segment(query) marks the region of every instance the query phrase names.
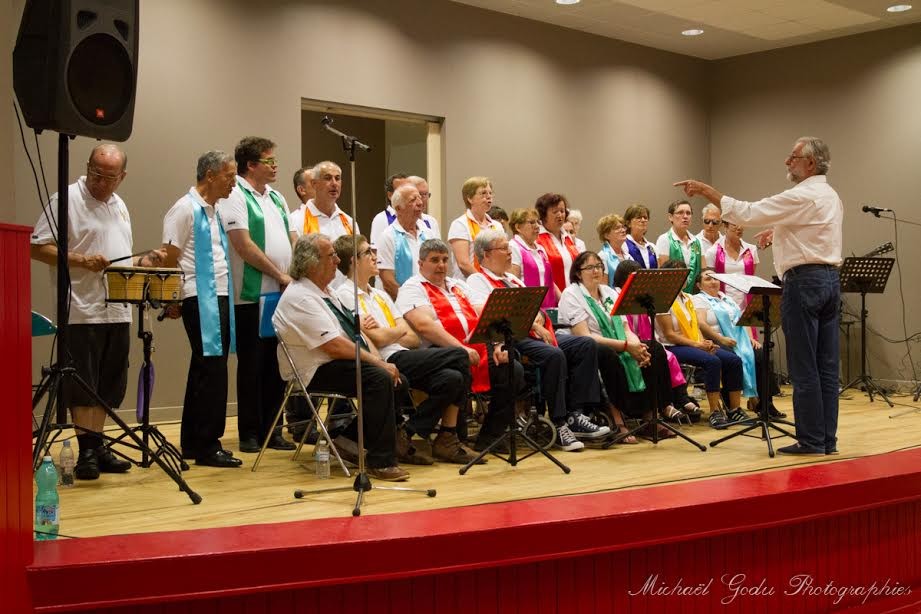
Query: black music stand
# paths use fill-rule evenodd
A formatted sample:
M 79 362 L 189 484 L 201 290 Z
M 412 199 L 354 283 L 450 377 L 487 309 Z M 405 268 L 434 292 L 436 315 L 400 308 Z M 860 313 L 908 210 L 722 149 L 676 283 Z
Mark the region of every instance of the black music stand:
M 881 387 L 877 384 L 867 372 L 866 365 L 866 324 L 868 312 L 866 308 L 866 294 L 871 293 L 883 293 L 895 261 L 893 258 L 864 257 L 849 257 L 844 260 L 840 273 L 841 291 L 847 293 L 860 292 L 861 302 L 861 312 L 860 316 L 861 330 L 861 373 L 841 390 L 839 395 L 850 388 L 858 389 L 862 384 L 871 402 L 874 402 L 874 392 L 884 399 L 890 407 L 894 406 L 892 402 Z
M 528 336 L 548 287 L 517 287 L 515 288 L 497 288 L 491 292 L 479 318 L 477 326 L 471 335 L 469 342 L 491 344 L 501 340 L 510 355 L 507 368 L 509 386 L 514 384 L 514 360 L 513 355 L 516 337 L 523 338 Z M 472 466 L 489 453 L 513 466 L 535 454 L 540 453 L 555 464 L 567 475 L 572 470 L 562 463 L 525 433 L 524 427 L 516 420 L 514 405 L 509 412 L 509 422 L 504 433 L 458 471 L 463 476 Z M 518 436 L 531 447 L 532 451 L 518 458 L 516 448 L 516 440 Z M 506 457 L 492 451 L 504 441 L 508 441 L 509 453 Z
M 770 297 L 782 295 L 782 288 L 754 276 L 745 276 L 744 288 L 736 288 L 761 299 L 753 298 L 749 303 L 735 324 L 739 326 L 761 327 L 763 338 L 762 345 L 763 351 L 761 371 L 758 375 L 761 383 L 759 394 L 759 408 L 757 420 L 745 428 L 710 443 L 711 447 L 739 436 L 747 435 L 752 430 L 761 429 L 761 439 L 765 441 L 771 458 L 775 456 L 770 428 L 796 440 L 795 435 L 776 425 L 778 423 L 793 427 L 793 423 L 780 419 L 773 419 L 770 414 L 770 408 L 772 404 L 770 369 L 772 348 L 771 331 L 773 325 L 779 324 L 781 319 L 779 301 L 772 301 Z M 745 422 L 741 421 L 731 423 L 726 426 L 734 426 Z M 731 280 L 720 280 L 732 285 Z M 722 275 L 713 275 L 719 279 Z M 768 285 L 753 285 L 762 283 Z
M 614 316 L 637 314 L 645 314 L 649 318 L 651 331 L 655 331 L 655 317 L 657 313 L 668 313 L 678 294 L 684 286 L 690 271 L 686 269 L 641 269 L 631 274 L 625 283 L 611 313 Z M 658 445 L 660 426 L 680 437 L 705 452 L 706 447 L 692 439 L 670 424 L 659 420 L 659 403 L 657 386 L 653 384 L 650 391 L 652 406 L 652 420 L 646 422 L 641 420 L 639 425 L 626 433 L 622 433 L 611 439 L 603 445 L 605 449 L 631 435 L 645 429 L 651 429 L 651 442 Z M 653 332 L 650 343 L 656 343 Z

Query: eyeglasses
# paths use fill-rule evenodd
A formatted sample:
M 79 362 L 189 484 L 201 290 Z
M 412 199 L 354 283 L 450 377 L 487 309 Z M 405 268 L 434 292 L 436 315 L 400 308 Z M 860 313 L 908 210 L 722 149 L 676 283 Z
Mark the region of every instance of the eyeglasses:
M 809 156 L 805 156 L 791 154 L 787 156 L 786 160 L 805 159 L 811 157 Z
M 269 158 L 261 158 L 260 157 L 259 162 L 267 165 L 268 166 L 277 166 L 277 162 L 278 162 L 277 158 L 273 157 Z
M 708 219 L 710 220 L 705 219 L 704 221 L 703 219 L 703 224 L 708 225 L 714 225 L 714 226 L 722 224 L 721 220 L 716 220 Z
M 602 263 L 598 263 L 593 265 L 588 265 L 584 267 L 580 268 L 580 271 L 599 271 L 599 272 L 603 271 L 605 267 Z
M 112 183 L 118 181 L 122 178 L 122 174 L 114 176 L 107 175 L 100 173 L 91 167 L 88 167 L 87 174 L 92 176 L 101 181 Z
M 508 252 L 509 251 L 509 247 L 507 246 L 503 246 L 505 247 L 494 247 L 488 248 L 484 251 L 495 251 L 495 250 Z
M 429 198 L 433 195 L 432 194 L 431 192 L 420 192 L 419 194 L 423 199 L 428 198 Z
M 373 251 L 369 248 L 359 252 L 358 253 L 357 255 L 359 259 L 373 254 Z

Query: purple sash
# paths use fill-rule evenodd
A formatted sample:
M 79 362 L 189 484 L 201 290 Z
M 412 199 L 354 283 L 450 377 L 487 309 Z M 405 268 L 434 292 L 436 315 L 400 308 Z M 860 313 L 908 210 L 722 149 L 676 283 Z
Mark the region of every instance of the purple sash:
M 558 302 L 555 295 L 554 286 L 549 260 L 545 253 L 541 251 L 540 252 L 544 266 L 544 280 L 539 279 L 539 270 L 535 258 L 526 244 L 517 236 L 513 239 L 519 244 L 519 249 L 522 259 L 522 278 L 526 286 L 531 287 L 545 286 L 549 288 L 541 305 L 542 309 L 556 308 Z

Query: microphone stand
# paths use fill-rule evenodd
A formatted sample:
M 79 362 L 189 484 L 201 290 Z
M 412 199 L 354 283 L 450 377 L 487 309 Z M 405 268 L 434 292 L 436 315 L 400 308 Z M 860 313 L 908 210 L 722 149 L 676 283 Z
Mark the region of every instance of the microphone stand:
M 324 489 L 313 493 L 349 490 L 357 491 L 357 499 L 352 512 L 352 516 L 360 516 L 365 491 L 370 491 L 373 487 L 366 468 L 364 443 L 363 397 L 362 382 L 360 310 L 357 282 L 354 286 L 353 296 L 355 361 L 356 406 L 358 439 L 358 470 L 352 487 Z M 329 116 L 324 116 L 321 123 L 324 128 L 341 139 L 343 148 L 348 156 L 351 180 L 351 210 L 353 229 L 356 225 L 357 215 L 356 170 L 356 148 L 370 153 L 371 147 L 359 141 L 356 137 L 348 135 L 332 127 L 333 121 Z M 433 498 L 437 492 L 433 489 L 417 489 L 402 487 L 378 487 L 378 489 L 411 492 L 421 492 Z M 358 240 L 353 240 L 353 267 L 358 265 Z M 295 492 L 295 498 L 302 498 L 306 492 L 299 490 Z

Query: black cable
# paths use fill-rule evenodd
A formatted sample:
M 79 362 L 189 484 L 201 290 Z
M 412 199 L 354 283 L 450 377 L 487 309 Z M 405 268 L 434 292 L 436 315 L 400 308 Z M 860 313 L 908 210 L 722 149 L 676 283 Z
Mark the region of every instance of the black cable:
M 33 129 L 36 150 L 39 163 L 39 169 L 41 173 L 43 186 L 44 184 L 45 196 L 42 202 L 50 202 L 50 194 L 47 181 L 44 170 L 40 145 L 38 139 L 38 131 Z

